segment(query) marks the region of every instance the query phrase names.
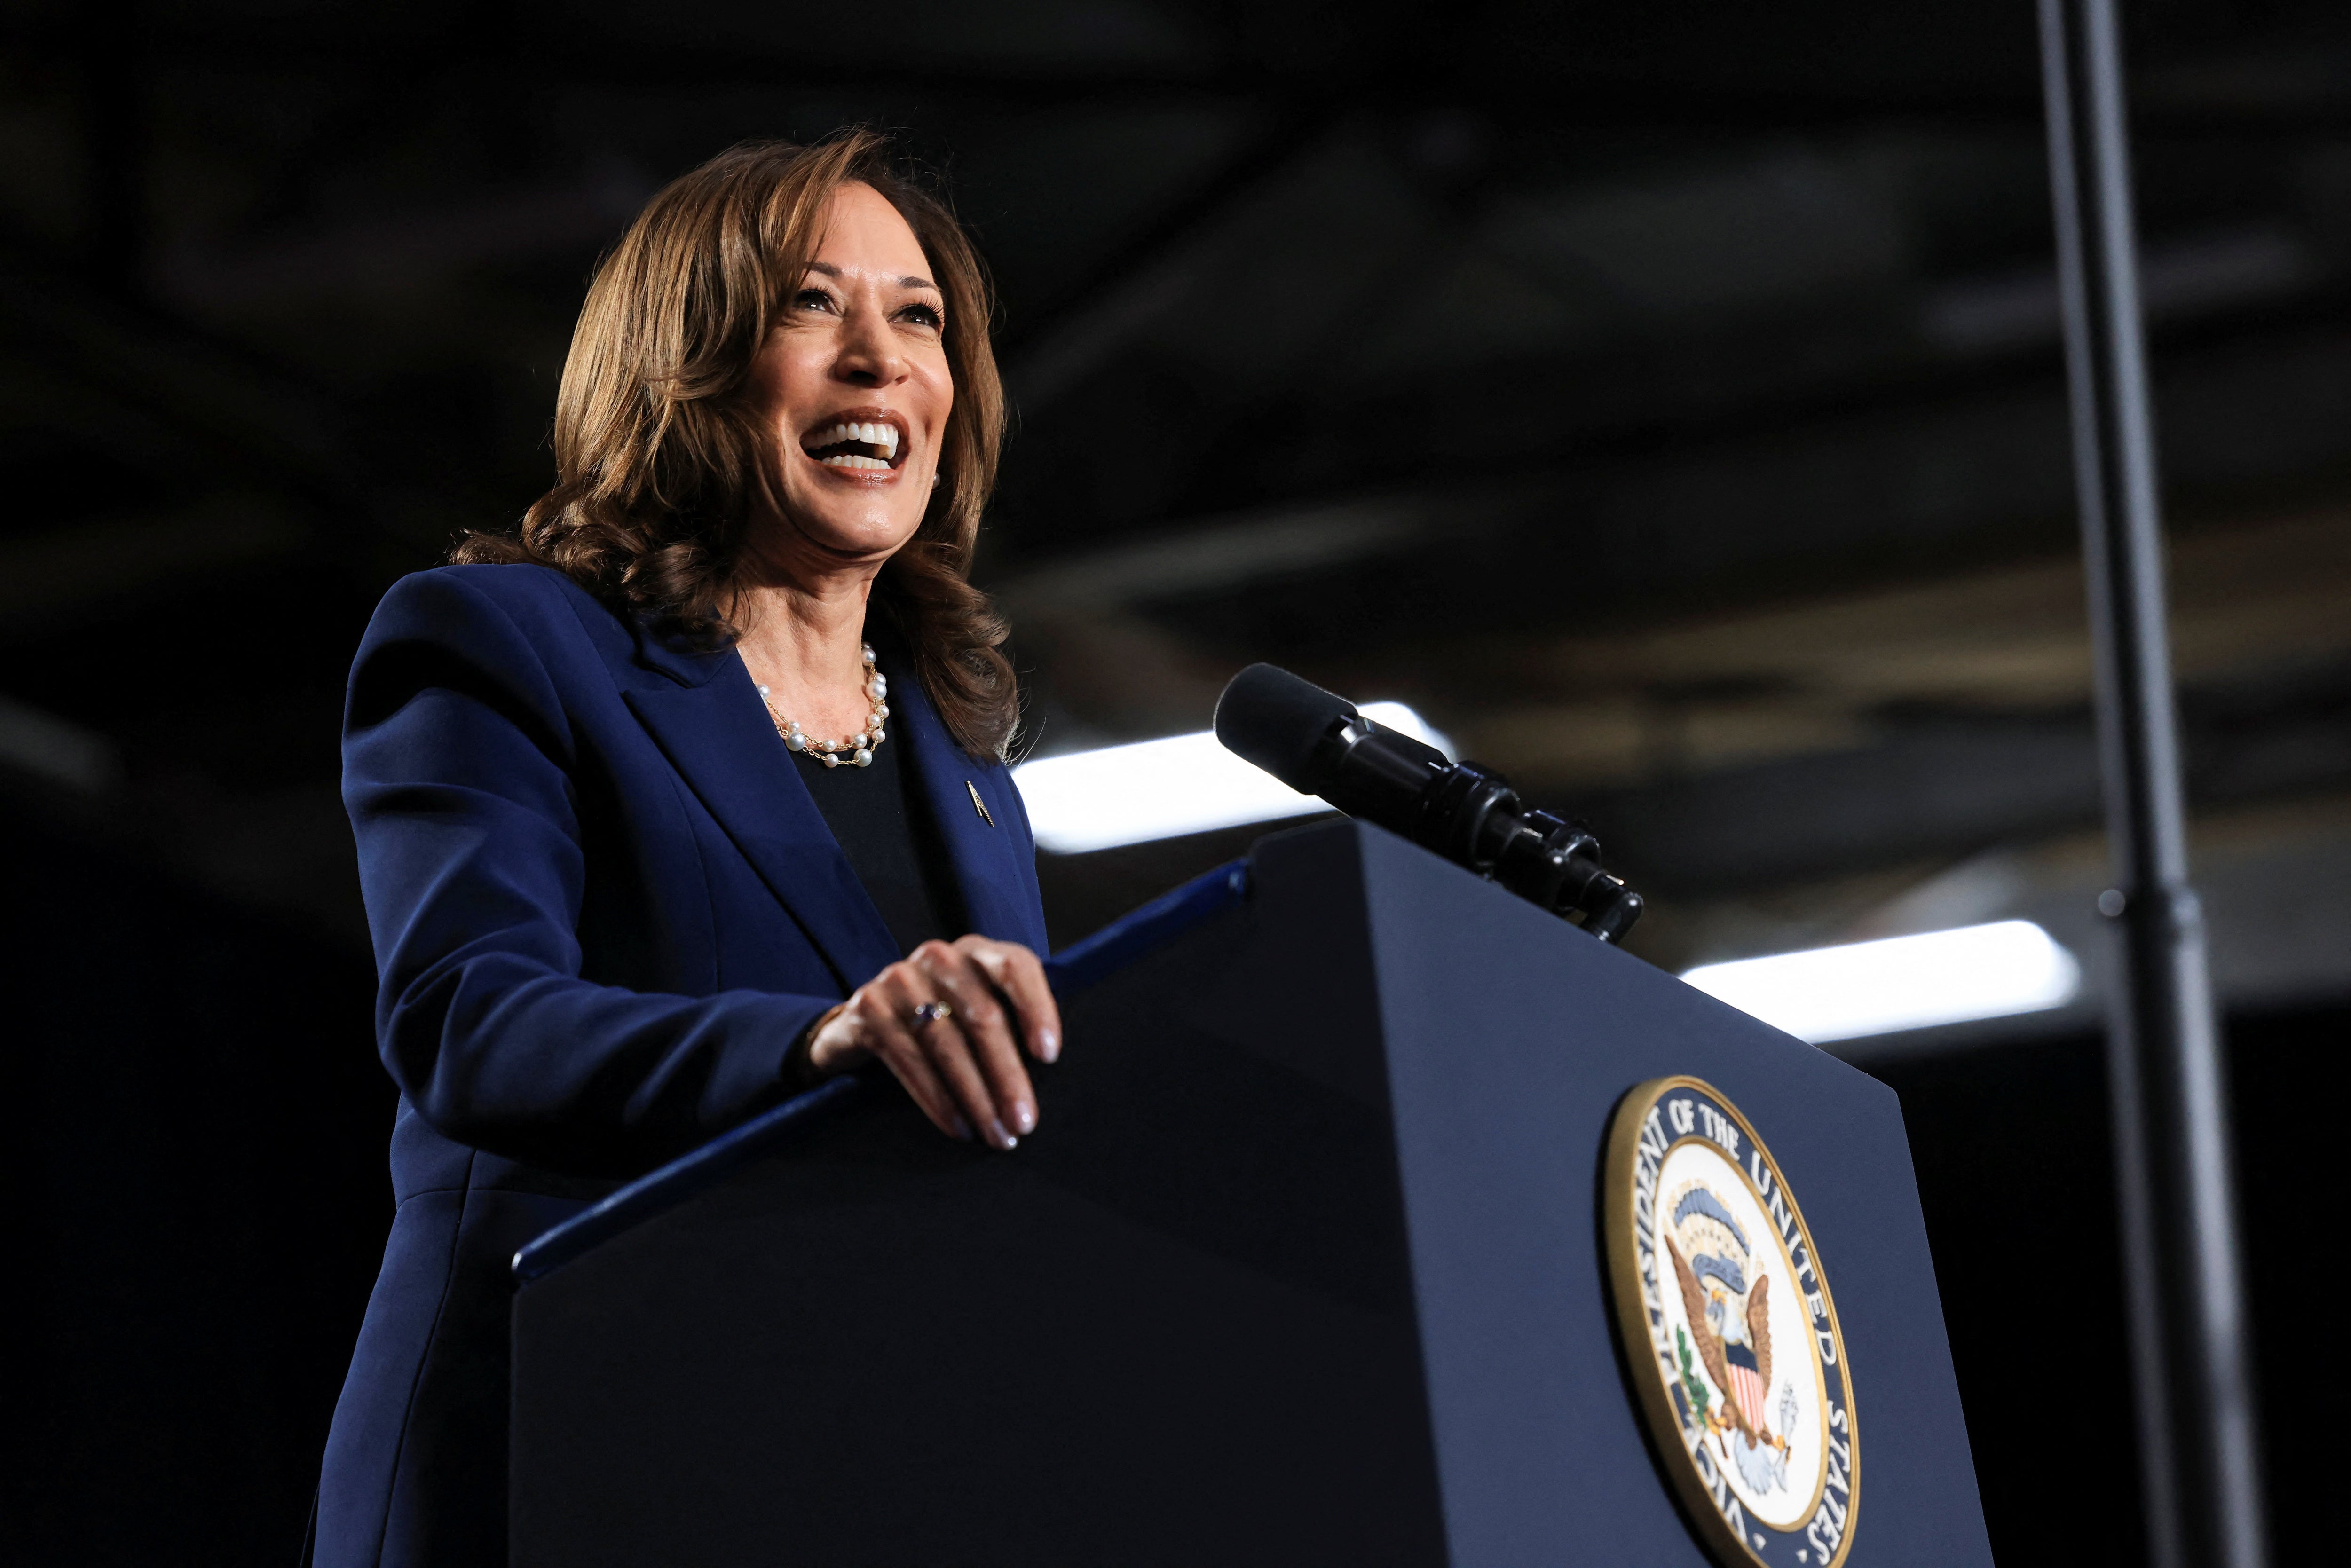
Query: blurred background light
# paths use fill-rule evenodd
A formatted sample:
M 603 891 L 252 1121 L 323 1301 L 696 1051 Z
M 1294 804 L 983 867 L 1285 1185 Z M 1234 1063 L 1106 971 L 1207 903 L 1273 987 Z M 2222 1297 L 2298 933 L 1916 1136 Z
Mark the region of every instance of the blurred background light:
M 2080 967 L 2072 954 L 2031 920 L 2009 921 L 1698 967 L 1682 975 L 1686 982 L 1770 1024 L 1814 1043 L 2048 1009 L 2065 1004 L 2080 992 Z
M 1031 760 L 1014 770 L 1040 848 L 1054 852 L 1077 853 L 1327 810 L 1324 801 L 1293 789 L 1223 747 L 1212 732 L 1203 731 Z M 1374 702 L 1359 707 L 1364 716 L 1453 754 L 1450 743 L 1404 704 Z

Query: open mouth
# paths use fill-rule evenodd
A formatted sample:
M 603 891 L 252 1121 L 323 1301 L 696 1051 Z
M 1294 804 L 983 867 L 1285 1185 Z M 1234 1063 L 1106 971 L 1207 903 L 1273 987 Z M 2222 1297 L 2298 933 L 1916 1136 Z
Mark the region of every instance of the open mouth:
M 802 449 L 822 465 L 844 471 L 879 473 L 896 469 L 908 444 L 902 425 L 893 417 L 883 419 L 841 419 L 811 431 L 802 437 Z

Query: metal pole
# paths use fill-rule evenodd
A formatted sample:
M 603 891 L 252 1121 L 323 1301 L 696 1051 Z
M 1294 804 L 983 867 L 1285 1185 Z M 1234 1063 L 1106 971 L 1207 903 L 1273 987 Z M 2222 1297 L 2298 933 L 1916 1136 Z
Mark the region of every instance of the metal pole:
M 2254 1412 L 2236 1239 L 2229 1124 L 2199 904 L 2188 881 L 2183 805 L 2168 647 L 2156 468 L 2138 296 L 2120 48 L 2114 0 L 2039 0 L 2043 73 L 2081 524 L 2098 682 L 2098 717 L 2106 813 L 2116 884 L 2099 905 L 2122 928 L 2123 977 L 2111 1009 L 2108 1057 L 2148 1556 L 2160 1568 L 2260 1568 L 2266 1557 Z

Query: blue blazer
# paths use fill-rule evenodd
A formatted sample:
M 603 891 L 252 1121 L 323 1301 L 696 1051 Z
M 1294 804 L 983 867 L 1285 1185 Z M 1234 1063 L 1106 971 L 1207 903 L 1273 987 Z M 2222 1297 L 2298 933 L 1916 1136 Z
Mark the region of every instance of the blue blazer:
M 505 1562 L 509 1261 L 517 1248 L 613 1188 L 785 1098 L 780 1074 L 790 1043 L 817 1016 L 902 955 L 806 790 L 737 655 L 681 649 L 547 568 L 448 567 L 403 579 L 384 598 L 359 650 L 347 698 L 343 781 L 379 971 L 376 1044 L 402 1094 L 391 1144 L 396 1216 L 325 1454 L 314 1560 L 328 1568 L 375 1563 L 456 1568 Z M 937 821 L 974 930 L 1044 951 L 1046 937 L 1028 819 L 1007 770 L 957 747 L 914 675 L 885 658 L 898 744 Z

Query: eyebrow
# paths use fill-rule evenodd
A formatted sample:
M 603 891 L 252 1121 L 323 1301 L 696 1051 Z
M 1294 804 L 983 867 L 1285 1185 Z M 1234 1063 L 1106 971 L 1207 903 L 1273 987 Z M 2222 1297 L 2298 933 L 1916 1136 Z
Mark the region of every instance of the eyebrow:
M 919 276 L 906 275 L 894 280 L 904 287 L 938 291 L 938 286 L 929 279 Z M 808 265 L 810 270 L 838 279 L 843 276 L 841 269 L 835 266 L 819 261 L 811 261 Z

